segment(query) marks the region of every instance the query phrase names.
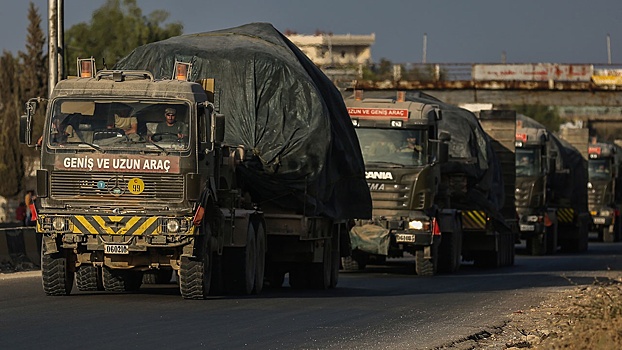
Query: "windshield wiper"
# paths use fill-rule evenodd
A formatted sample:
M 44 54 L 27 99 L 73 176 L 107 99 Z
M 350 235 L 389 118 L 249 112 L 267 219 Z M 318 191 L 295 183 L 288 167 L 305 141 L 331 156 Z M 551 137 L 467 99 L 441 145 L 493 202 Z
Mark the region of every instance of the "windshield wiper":
M 369 161 L 365 163 L 368 164 L 379 164 L 386 165 L 397 168 L 399 167 L 400 168 L 404 167 L 405 165 L 398 163 L 382 161 Z
M 170 153 L 164 148 L 152 141 L 151 139 L 147 138 L 147 140 L 148 140 L 150 144 L 154 145 L 155 147 L 159 149 L 167 155 Z
M 67 144 L 83 144 L 88 146 L 102 153 L 105 153 L 105 151 L 100 147 L 94 144 L 82 141 L 77 141 L 79 142 L 67 142 Z

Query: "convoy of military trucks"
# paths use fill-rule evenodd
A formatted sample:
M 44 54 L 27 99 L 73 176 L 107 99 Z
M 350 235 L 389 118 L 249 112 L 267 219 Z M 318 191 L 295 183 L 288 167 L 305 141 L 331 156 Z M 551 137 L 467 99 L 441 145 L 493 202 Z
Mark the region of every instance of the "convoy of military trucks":
M 513 266 L 516 242 L 524 242 L 530 255 L 554 254 L 558 250 L 581 252 L 587 249 L 589 231 L 597 232 L 602 241 L 622 240 L 619 205 L 621 199 L 619 146 L 590 142 L 584 130 L 557 135 L 527 116 L 517 115 L 515 111 L 489 109 L 472 112 L 418 92 L 399 92 L 396 96 L 357 90 L 341 92 L 305 55 L 271 25 L 259 23 L 196 35 L 180 36 L 138 47 L 109 70 L 97 71 L 94 58 L 78 60 L 78 77 L 59 81 L 48 99 L 33 98 L 26 104 L 26 114 L 20 118 L 20 142 L 41 149 L 41 164 L 37 174 L 38 211 L 37 232 L 43 236 L 41 264 L 44 293 L 48 295 L 69 295 L 74 285 L 81 291 L 134 292 L 144 283 L 165 283 L 176 279 L 183 299 L 204 299 L 216 293 L 259 294 L 265 285 L 279 288 L 288 276 L 290 287 L 323 289 L 336 287 L 340 272 L 411 255 L 414 261 L 413 273 L 424 276 L 456 272 L 465 261 L 484 267 Z M 38 143 L 31 133 L 38 106 L 45 106 L 45 128 Z M 177 134 L 160 131 L 176 125 Z

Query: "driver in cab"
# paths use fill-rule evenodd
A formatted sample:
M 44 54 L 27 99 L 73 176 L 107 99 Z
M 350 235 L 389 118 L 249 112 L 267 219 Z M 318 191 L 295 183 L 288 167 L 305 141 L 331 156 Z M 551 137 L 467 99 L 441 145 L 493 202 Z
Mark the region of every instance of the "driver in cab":
M 173 108 L 165 108 L 165 121 L 157 124 L 156 130 L 152 137 L 152 141 L 168 141 L 170 142 L 180 140 L 186 140 L 188 136 L 188 127 L 182 121 L 177 121 L 176 116 L 176 110 Z

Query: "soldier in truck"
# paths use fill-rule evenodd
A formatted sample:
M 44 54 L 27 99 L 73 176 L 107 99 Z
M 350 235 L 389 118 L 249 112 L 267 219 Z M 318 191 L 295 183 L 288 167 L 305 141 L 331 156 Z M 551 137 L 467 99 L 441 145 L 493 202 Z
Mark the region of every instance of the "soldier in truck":
M 187 140 L 188 134 L 188 129 L 187 125 L 183 122 L 177 121 L 176 116 L 176 109 L 170 107 L 165 109 L 165 121 L 158 123 L 155 133 L 152 137 L 152 141 L 166 141 Z

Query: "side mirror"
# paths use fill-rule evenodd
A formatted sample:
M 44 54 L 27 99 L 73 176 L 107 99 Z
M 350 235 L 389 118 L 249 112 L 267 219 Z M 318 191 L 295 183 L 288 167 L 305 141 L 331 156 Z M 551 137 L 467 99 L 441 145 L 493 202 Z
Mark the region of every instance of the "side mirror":
M 19 119 L 19 142 L 22 144 L 31 145 L 32 143 L 32 129 L 30 121 L 30 117 L 27 115 L 22 115 Z
M 440 142 L 439 144 L 438 142 L 438 151 L 437 149 L 438 157 L 438 163 L 444 163 L 448 162 L 449 158 L 449 147 L 448 143 L 444 142 Z
M 21 116 L 19 120 L 19 137 L 20 143 L 28 145 L 32 145 L 32 120 L 39 102 L 42 99 L 38 98 L 34 98 L 26 101 L 26 114 Z
M 224 142 L 225 134 L 225 116 L 222 114 L 213 114 L 213 132 L 212 141 L 216 143 L 220 143 Z

